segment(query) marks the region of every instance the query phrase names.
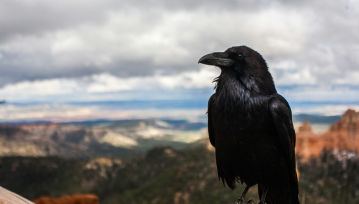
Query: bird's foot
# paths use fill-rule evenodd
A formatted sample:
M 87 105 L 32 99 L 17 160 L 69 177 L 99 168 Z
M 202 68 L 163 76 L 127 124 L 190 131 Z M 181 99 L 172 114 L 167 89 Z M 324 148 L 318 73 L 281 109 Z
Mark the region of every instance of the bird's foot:
M 251 200 L 245 201 L 245 200 L 241 198 L 237 200 L 235 204 L 254 204 L 253 200 Z
M 252 204 L 253 201 L 252 200 L 246 201 L 245 202 L 245 197 L 250 187 L 251 186 L 247 185 L 242 193 L 242 194 L 238 200 L 237 200 L 236 204 Z

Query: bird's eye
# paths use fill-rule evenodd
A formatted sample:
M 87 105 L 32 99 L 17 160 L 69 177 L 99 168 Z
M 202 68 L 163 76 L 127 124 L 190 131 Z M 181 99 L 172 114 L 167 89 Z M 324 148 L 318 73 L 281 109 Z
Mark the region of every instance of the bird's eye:
M 238 61 L 242 61 L 244 58 L 243 54 L 240 53 L 230 52 L 229 55 L 230 58 L 235 60 Z
M 240 61 L 244 60 L 244 58 L 243 54 L 237 54 L 236 57 L 236 59 Z

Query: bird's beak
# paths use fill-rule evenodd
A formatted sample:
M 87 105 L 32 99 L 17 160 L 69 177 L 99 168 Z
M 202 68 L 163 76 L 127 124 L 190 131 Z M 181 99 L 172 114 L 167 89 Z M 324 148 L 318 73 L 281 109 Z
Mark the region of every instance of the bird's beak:
M 224 52 L 217 52 L 209 54 L 208 54 L 204 56 L 199 59 L 198 63 L 209 65 L 212 65 L 220 67 L 229 67 L 233 65 L 234 63 L 234 61 L 233 60 L 229 58 L 228 54 Z

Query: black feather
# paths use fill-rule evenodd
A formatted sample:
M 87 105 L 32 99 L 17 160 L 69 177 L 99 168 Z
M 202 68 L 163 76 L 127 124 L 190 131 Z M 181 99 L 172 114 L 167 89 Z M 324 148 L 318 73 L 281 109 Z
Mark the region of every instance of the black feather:
M 221 75 L 213 81 L 216 81 L 215 92 L 210 98 L 208 104 L 208 127 L 210 143 L 216 148 L 216 161 L 219 178 L 231 188 L 235 188 L 235 183 L 239 181 L 251 186 L 258 184 L 260 195 L 264 187 L 269 189 L 266 199 L 267 204 L 298 204 L 298 184 L 296 172 L 295 151 L 295 135 L 290 108 L 286 100 L 276 92 L 273 80 L 265 61 L 259 53 L 245 46 L 231 47 L 220 56 L 226 56 L 235 62 L 228 67 L 221 67 Z M 236 59 L 232 56 L 242 56 Z M 211 60 L 212 65 L 217 65 Z

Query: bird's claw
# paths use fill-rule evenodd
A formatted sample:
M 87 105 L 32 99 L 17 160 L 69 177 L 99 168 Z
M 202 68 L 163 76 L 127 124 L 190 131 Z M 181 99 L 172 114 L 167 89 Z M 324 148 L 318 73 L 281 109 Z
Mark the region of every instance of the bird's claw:
M 245 201 L 245 200 L 241 198 L 237 200 L 236 204 L 254 204 L 253 200 L 251 200 Z

